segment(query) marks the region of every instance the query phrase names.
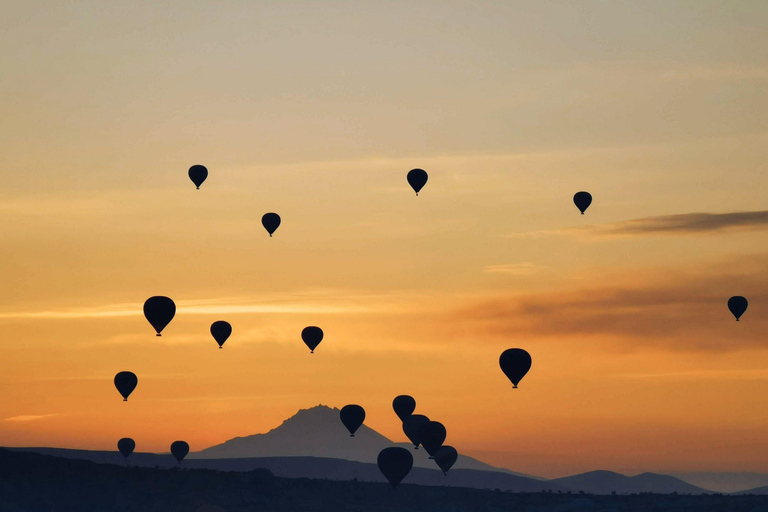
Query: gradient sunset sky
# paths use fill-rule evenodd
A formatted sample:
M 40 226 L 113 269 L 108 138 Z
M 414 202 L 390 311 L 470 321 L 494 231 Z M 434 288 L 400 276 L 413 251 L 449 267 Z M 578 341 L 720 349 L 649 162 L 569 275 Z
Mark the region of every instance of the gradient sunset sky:
M 266 432 L 303 407 L 357 403 L 367 410 L 366 424 L 394 440 L 406 441 L 390 403 L 398 393 L 414 395 L 418 411 L 442 422 L 458 451 L 518 471 L 551 477 L 597 469 L 623 471 L 768 471 L 768 2 L 663 1 L 632 2 L 309 1 L 13 2 L 4 6 L 0 29 L 0 445 L 114 449 L 119 437 L 134 437 L 138 451 L 167 451 L 171 441 L 185 438 L 195 451 L 237 436 Z M 158 339 L 142 314 L 143 301 L 153 295 L 168 295 L 178 304 L 177 316 Z M 530 351 L 534 366 L 516 391 L 498 368 L 499 353 L 513 346 Z M 140 384 L 125 404 L 111 381 L 120 370 L 135 371 Z M 234 325 L 231 339 L 219 351 L 207 328 L 220 318 Z M 321 325 L 326 337 L 312 356 L 299 337 L 304 326 Z M 417 198 L 404 178 L 416 166 L 429 172 L 429 183 Z M 725 306 L 731 295 L 747 296 L 750 309 L 737 324 Z M 207 165 L 210 176 L 198 192 L 185 173 L 192 164 Z M 282 215 L 283 225 L 270 239 L 259 221 L 270 210 Z M 571 201 L 575 191 L 590 190 L 595 201 L 583 217 Z

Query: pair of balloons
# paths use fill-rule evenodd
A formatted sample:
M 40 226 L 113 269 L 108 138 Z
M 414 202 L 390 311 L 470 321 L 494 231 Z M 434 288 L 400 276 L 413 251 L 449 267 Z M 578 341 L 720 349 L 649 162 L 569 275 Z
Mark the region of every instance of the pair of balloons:
M 430 456 L 434 457 L 435 453 L 442 445 L 446 437 L 446 428 L 439 422 L 430 420 L 427 416 L 419 414 L 412 414 L 403 421 L 403 431 L 408 438 L 413 444 L 416 450 L 421 444 Z
M 176 458 L 179 463 L 184 459 L 189 452 L 189 445 L 184 441 L 176 441 L 171 444 L 170 449 L 172 455 Z M 117 446 L 120 453 L 127 459 L 134 451 L 136 444 L 134 440 L 130 438 L 123 438 L 118 441 Z

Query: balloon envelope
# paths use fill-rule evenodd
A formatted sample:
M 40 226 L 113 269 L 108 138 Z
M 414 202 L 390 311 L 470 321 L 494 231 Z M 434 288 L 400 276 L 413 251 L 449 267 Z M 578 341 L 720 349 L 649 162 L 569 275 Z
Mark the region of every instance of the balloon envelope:
M 126 458 L 134 451 L 135 447 L 135 441 L 130 438 L 123 438 L 118 441 L 117 446 L 120 453 Z
M 398 395 L 393 401 L 393 408 L 398 417 L 403 421 L 414 412 L 416 405 L 415 399 L 408 395 Z
M 145 317 L 156 331 L 157 336 L 161 336 L 161 332 L 170 322 L 174 318 L 176 310 L 175 303 L 170 298 L 162 296 L 153 296 L 145 301 L 143 309 Z
M 215 340 L 221 348 L 232 332 L 232 327 L 228 322 L 224 321 L 216 321 L 210 326 L 210 331 Z
M 410 471 L 413 465 L 413 456 L 407 449 L 400 447 L 389 447 L 382 450 L 377 457 L 377 464 L 381 472 L 394 488 L 405 478 Z
M 133 372 L 123 371 L 117 374 L 114 378 L 114 385 L 123 397 L 126 402 L 128 397 L 137 386 L 137 377 Z
M 446 445 L 439 448 L 434 455 L 434 460 L 445 474 L 454 465 L 457 460 L 458 454 L 454 447 Z
M 194 165 L 189 168 L 188 175 L 191 180 L 195 185 L 198 190 L 200 185 L 204 182 L 208 175 L 208 171 L 206 167 L 201 165 Z
M 748 302 L 746 298 L 742 296 L 734 296 L 729 299 L 727 304 L 730 311 L 738 321 L 747 309 L 748 305 Z
M 505 351 L 500 355 L 499 363 L 502 370 L 512 383 L 514 388 L 517 388 L 519 382 L 524 377 L 531 367 L 532 361 L 531 357 L 528 352 L 522 349 L 513 348 Z
M 271 237 L 272 235 L 281 224 L 281 219 L 279 215 L 275 213 L 266 213 L 262 218 L 262 224 L 267 231 Z
M 412 414 L 403 421 L 403 430 L 405 434 L 414 445 L 416 450 L 421 442 L 420 434 L 422 427 L 430 421 L 428 417 L 418 414 Z
M 420 169 L 413 169 L 407 173 L 407 180 L 416 193 L 417 197 L 419 192 L 427 182 L 428 178 L 428 174 L 424 170 Z
M 176 459 L 180 463 L 185 457 L 189 451 L 189 445 L 184 441 L 176 441 L 171 444 L 170 450 L 172 454 Z
M 302 330 L 301 337 L 304 342 L 313 354 L 315 348 L 317 347 L 322 340 L 324 335 L 323 331 L 319 327 L 313 326 L 308 326 Z
M 573 199 L 574 203 L 583 215 L 586 210 L 590 205 L 592 201 L 592 197 L 590 193 L 584 191 L 580 191 L 575 194 Z
M 340 412 L 340 419 L 350 433 L 351 437 L 354 437 L 354 434 L 363 423 L 365 418 L 365 412 L 362 406 L 351 404 L 343 407 Z
M 446 429 L 442 424 L 436 421 L 430 421 L 422 426 L 419 433 L 421 444 L 430 456 L 434 456 L 435 452 L 441 447 L 446 437 Z

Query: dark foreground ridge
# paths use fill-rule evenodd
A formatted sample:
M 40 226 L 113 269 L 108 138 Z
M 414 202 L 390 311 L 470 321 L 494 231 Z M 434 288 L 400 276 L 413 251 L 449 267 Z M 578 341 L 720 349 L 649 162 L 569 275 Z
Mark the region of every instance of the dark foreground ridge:
M 394 491 L 388 484 L 369 482 L 278 478 L 265 468 L 244 472 L 224 472 L 200 469 L 160 469 L 103 464 L 0 449 L 0 512 L 70 511 L 163 512 L 328 511 L 456 511 L 521 511 L 549 512 L 621 510 L 626 512 L 660 510 L 677 512 L 697 510 L 715 512 L 751 511 L 768 505 L 768 498 L 764 496 L 699 495 L 692 496 L 644 494 L 621 496 L 602 496 L 561 493 L 519 493 L 403 484 Z

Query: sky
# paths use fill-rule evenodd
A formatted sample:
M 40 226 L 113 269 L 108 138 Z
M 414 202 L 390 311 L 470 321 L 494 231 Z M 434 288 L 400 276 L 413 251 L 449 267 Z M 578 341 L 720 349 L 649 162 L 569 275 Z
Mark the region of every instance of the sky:
M 621 471 L 768 471 L 768 319 L 768 164 L 768 4 L 762 1 L 520 2 L 184 1 L 164 2 L 10 2 L 0 21 L 0 284 L 0 445 L 114 449 L 117 438 L 133 437 L 139 451 L 167 451 L 172 440 L 185 439 L 195 451 L 237 436 L 266 432 L 303 407 L 357 403 L 367 410 L 366 424 L 396 441 L 406 441 L 390 402 L 399 393 L 415 396 L 418 410 L 447 426 L 447 444 L 492 464 L 549 478 L 598 469 Z M 152 295 L 170 296 L 179 310 L 159 339 L 142 316 L 142 302 Z M 534 366 L 515 390 L 497 366 L 503 349 L 526 348 Z M 111 380 L 123 369 L 137 373 L 140 384 L 123 403 Z M 233 335 L 220 351 L 207 330 L 216 319 L 232 323 Z M 306 325 L 321 325 L 326 337 L 313 355 L 300 340 Z M 430 180 L 417 198 L 405 180 L 408 169 L 427 170 Z M 747 296 L 750 308 L 737 324 L 725 306 L 730 295 Z M 207 165 L 210 175 L 199 191 L 186 176 L 191 164 Z M 271 239 L 259 221 L 269 211 L 280 213 L 283 223 Z M 571 201 L 576 191 L 589 190 L 595 199 L 583 217 Z

